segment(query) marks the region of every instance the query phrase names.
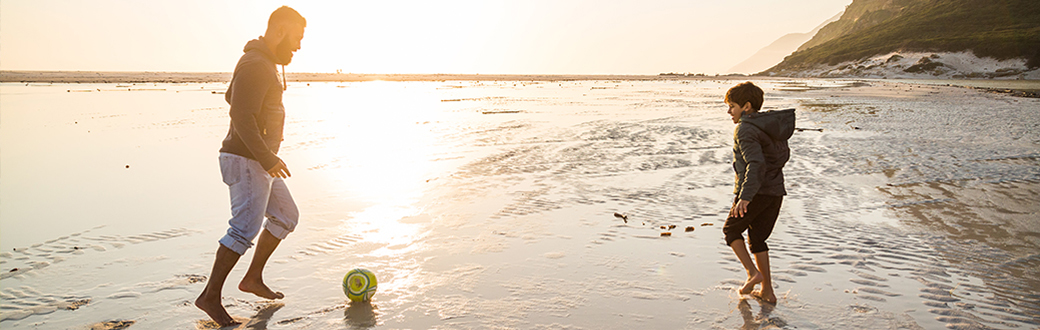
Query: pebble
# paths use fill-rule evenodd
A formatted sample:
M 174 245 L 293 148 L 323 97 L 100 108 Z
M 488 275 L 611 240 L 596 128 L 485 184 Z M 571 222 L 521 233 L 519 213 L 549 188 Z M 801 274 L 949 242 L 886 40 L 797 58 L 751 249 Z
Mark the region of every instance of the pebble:
M 685 229 L 686 232 L 690 232 L 695 230 L 695 227 L 691 226 L 687 226 Z
M 661 235 L 663 237 L 671 236 L 671 232 L 662 232 Z
M 627 216 L 616 212 L 614 214 L 615 217 L 623 219 L 626 224 L 627 222 Z
M 713 223 L 702 223 L 701 226 L 713 226 Z

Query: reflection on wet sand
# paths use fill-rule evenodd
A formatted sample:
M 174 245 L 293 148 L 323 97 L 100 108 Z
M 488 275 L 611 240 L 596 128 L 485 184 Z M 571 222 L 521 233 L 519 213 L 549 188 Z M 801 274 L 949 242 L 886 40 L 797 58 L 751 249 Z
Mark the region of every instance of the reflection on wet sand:
M 738 305 L 738 309 L 743 319 L 744 323 L 741 328 L 743 330 L 762 329 L 783 328 L 788 325 L 781 318 L 772 316 L 775 305 L 759 301 L 759 311 L 757 314 L 753 313 L 752 308 L 747 299 L 741 299 Z
M 862 218 L 895 216 L 901 229 L 897 233 L 911 239 L 869 237 L 855 254 L 838 260 L 862 264 L 860 278 L 852 282 L 862 285 L 852 292 L 865 293 L 879 301 L 898 300 L 904 295 L 923 298 L 927 313 L 913 312 L 920 319 L 929 316 L 949 328 L 972 328 L 1036 326 L 1040 324 L 1040 235 L 1035 225 L 1040 207 L 1036 196 L 1040 195 L 1040 151 L 1037 147 L 1036 117 L 1022 112 L 1035 100 L 1014 98 L 961 96 L 939 87 L 914 86 L 911 93 L 903 84 L 877 83 L 882 87 L 856 92 L 870 97 L 850 97 L 809 114 L 814 120 L 829 123 L 830 128 L 852 127 L 849 133 L 833 134 L 828 145 L 842 147 L 821 152 L 843 155 L 844 159 L 854 159 L 857 166 L 844 169 L 848 174 L 882 176 L 885 184 L 875 185 L 886 205 L 873 212 L 861 208 Z M 876 93 L 887 89 L 900 94 L 941 93 L 954 102 L 908 104 L 899 98 Z M 895 275 L 915 280 L 923 286 L 916 292 L 894 289 Z M 868 235 L 862 235 L 835 249 L 847 251 Z M 868 268 L 882 268 L 889 272 L 888 276 L 862 276 L 872 273 Z M 817 104 L 806 102 L 812 108 L 818 108 Z
M 353 329 L 366 329 L 374 327 L 379 324 L 378 317 L 378 307 L 377 307 L 369 301 L 365 301 L 361 302 L 351 302 L 345 310 L 344 313 L 344 321 L 348 328 Z
M 1036 180 L 1000 182 L 934 182 L 892 187 L 885 187 L 881 189 L 897 200 L 926 198 L 940 196 L 947 199 L 940 203 L 914 204 L 899 208 L 895 211 L 905 214 L 912 223 L 938 235 L 926 240 L 951 267 L 939 272 L 980 278 L 982 283 L 947 282 L 934 283 L 926 282 L 928 289 L 922 289 L 921 297 L 938 302 L 930 305 L 930 312 L 960 327 L 985 327 L 983 322 L 1008 326 L 1015 324 L 1007 321 L 1040 325 L 1040 235 L 1035 226 L 1040 206 L 1035 197 L 1040 195 L 1040 185 Z

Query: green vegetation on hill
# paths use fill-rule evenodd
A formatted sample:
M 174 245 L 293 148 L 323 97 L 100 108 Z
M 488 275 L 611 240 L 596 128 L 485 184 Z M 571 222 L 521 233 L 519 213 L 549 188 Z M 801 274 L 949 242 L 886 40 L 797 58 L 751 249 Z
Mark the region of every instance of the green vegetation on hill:
M 972 51 L 977 56 L 999 59 L 1026 58 L 1029 68 L 1040 67 L 1040 0 L 914 0 L 910 1 L 874 0 L 855 0 L 849 7 L 851 9 L 859 3 L 872 3 L 877 10 L 863 12 L 850 21 L 844 15 L 841 20 L 831 23 L 844 28 L 845 34 L 792 54 L 781 63 L 765 72 L 779 74 L 807 69 L 819 64 L 832 65 L 847 61 L 853 61 L 897 51 L 946 52 Z
M 858 0 L 848 5 L 839 20 L 826 25 L 807 42 L 800 46 L 797 50 L 801 51 L 822 44 L 839 37 L 867 28 L 872 27 L 898 15 L 912 0 Z

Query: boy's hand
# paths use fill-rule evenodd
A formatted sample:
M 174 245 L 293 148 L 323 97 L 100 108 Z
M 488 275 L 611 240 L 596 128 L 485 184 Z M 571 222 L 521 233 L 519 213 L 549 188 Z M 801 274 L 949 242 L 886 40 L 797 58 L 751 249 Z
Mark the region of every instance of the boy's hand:
M 731 209 L 729 216 L 730 217 L 742 218 L 747 212 L 747 205 L 751 202 L 744 200 L 739 200 Z

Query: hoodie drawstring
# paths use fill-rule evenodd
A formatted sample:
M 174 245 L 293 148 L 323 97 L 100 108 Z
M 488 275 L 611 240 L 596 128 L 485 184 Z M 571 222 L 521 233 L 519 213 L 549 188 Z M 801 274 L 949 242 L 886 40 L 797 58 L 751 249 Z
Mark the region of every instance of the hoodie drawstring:
M 282 65 L 282 69 L 283 87 L 283 91 L 287 90 L 287 82 L 285 76 L 285 67 L 286 66 Z

